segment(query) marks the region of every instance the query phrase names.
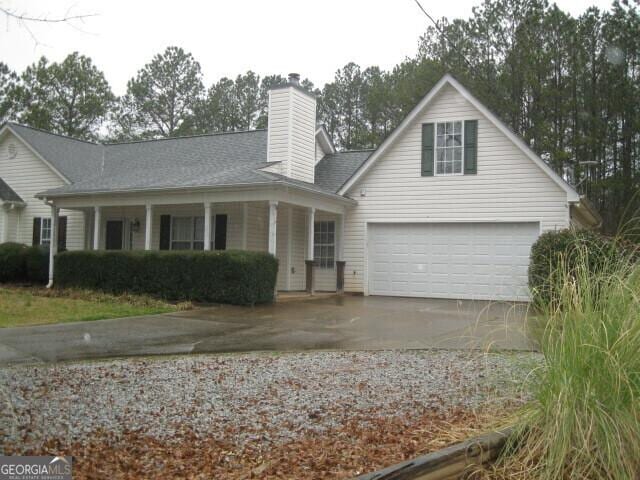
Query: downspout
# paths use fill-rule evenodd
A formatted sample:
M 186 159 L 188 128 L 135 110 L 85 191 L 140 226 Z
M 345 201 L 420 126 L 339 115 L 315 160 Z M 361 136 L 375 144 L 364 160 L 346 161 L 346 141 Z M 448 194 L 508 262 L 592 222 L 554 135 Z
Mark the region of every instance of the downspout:
M 57 209 L 54 203 L 48 201 L 45 197 L 44 203 L 50 206 L 51 210 L 51 234 L 49 248 L 49 280 L 46 286 L 47 289 L 52 289 L 54 282 L 54 258 L 56 253 L 57 247 L 58 228 L 57 213 Z

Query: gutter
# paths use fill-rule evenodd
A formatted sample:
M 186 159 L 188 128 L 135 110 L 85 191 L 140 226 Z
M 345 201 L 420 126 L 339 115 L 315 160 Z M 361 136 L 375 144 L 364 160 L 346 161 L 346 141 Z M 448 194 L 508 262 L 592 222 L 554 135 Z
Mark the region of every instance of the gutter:
M 135 193 L 155 193 L 160 192 L 218 190 L 229 190 L 248 189 L 256 187 L 266 188 L 265 187 L 277 186 L 294 189 L 315 194 L 350 205 L 356 205 L 358 201 L 339 195 L 320 191 L 280 180 L 260 183 L 236 184 L 200 186 L 188 187 L 183 186 L 169 187 L 161 187 L 145 189 L 109 190 L 100 190 L 88 192 L 63 192 L 58 194 L 53 191 L 46 191 L 37 193 L 34 197 L 42 200 L 49 198 L 82 197 L 96 195 L 105 195 Z
M 26 203 L 25 202 L 17 201 L 10 201 L 0 200 L 0 205 L 9 205 L 11 209 L 12 208 L 18 208 L 25 207 Z

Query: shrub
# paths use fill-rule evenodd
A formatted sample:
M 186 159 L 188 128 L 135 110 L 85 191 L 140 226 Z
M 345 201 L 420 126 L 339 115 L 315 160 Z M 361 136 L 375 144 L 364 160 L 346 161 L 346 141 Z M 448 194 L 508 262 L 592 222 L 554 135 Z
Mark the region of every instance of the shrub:
M 25 245 L 11 242 L 0 244 L 0 282 L 9 282 L 25 280 L 26 267 L 25 263 L 26 257 L 25 257 L 27 248 Z
M 25 263 L 26 277 L 30 282 L 39 283 L 48 283 L 49 265 L 49 248 L 45 246 L 33 246 L 27 248 L 25 252 Z
M 559 284 L 554 278 L 561 261 L 568 272 L 574 271 L 579 265 L 595 272 L 600 270 L 607 265 L 613 265 L 610 261 L 621 258 L 626 252 L 626 248 L 613 239 L 608 239 L 588 230 L 579 230 L 568 229 L 560 231 L 548 232 L 541 235 L 532 247 L 528 274 L 529 280 L 529 286 L 535 303 L 547 302 L 559 293 L 553 288 Z
M 186 300 L 250 305 L 273 301 L 278 266 L 277 261 L 272 255 L 260 252 L 236 251 L 212 252 L 158 252 L 144 251 L 124 252 L 102 251 L 76 251 L 57 254 L 55 261 L 55 285 L 64 288 L 68 287 L 94 289 L 116 294 L 126 293 L 151 295 L 173 301 Z
M 580 478 L 635 479 L 640 477 L 640 337 L 640 268 L 632 252 L 621 252 L 601 257 L 594 263 L 592 245 L 588 242 L 573 243 L 567 233 L 561 233 L 561 238 L 571 249 L 571 255 L 557 255 L 558 260 L 550 265 L 553 297 L 548 301 L 539 303 L 540 313 L 545 320 L 545 329 L 539 340 L 544 362 L 533 374 L 532 401 L 526 408 L 518 428 L 517 452 L 503 460 L 508 471 L 518 470 L 522 475 L 509 477 L 531 479 Z M 550 241 L 546 236 L 542 244 Z

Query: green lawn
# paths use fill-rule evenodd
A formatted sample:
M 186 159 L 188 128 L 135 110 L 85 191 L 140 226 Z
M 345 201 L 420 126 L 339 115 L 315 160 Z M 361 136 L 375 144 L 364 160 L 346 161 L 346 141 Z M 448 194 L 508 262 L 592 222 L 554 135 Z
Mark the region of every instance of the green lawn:
M 26 288 L 1 286 L 0 291 L 0 327 L 12 327 L 104 319 L 149 314 L 164 313 L 182 308 L 184 305 L 174 305 L 150 298 L 126 295 L 122 296 L 116 296 L 86 291 L 66 290 L 57 290 L 49 291 L 43 288 Z

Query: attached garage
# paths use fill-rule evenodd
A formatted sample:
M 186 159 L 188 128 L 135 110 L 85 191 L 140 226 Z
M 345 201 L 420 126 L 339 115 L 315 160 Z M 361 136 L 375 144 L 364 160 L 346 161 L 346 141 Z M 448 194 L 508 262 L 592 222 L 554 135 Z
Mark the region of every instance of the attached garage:
M 531 247 L 541 232 L 538 222 L 489 222 L 483 223 L 373 223 L 368 225 L 367 246 L 368 294 L 375 295 L 467 299 L 502 300 L 528 300 L 527 272 Z

